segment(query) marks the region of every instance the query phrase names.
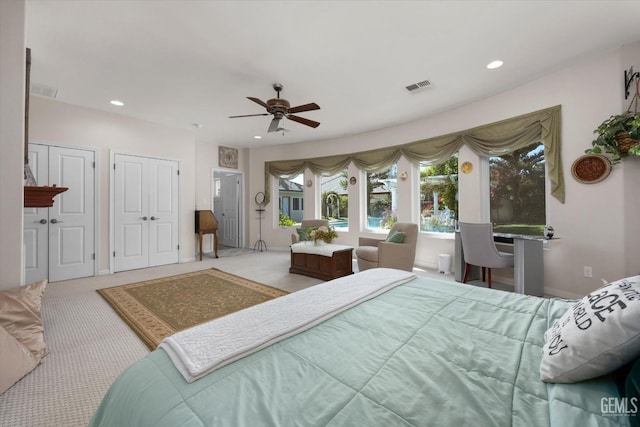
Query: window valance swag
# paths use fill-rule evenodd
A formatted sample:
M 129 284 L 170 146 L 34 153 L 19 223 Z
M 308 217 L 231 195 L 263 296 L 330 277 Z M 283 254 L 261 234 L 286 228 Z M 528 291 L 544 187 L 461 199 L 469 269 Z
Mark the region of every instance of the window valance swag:
M 348 167 L 351 162 L 360 169 L 367 172 L 372 172 L 387 168 L 396 163 L 402 155 L 415 164 L 423 162 L 440 163 L 446 161 L 465 144 L 478 154 L 488 156 L 503 155 L 540 141 L 544 143 L 545 160 L 551 185 L 551 195 L 564 204 L 565 193 L 561 157 L 561 105 L 553 107 L 466 130 L 395 146 L 354 153 L 306 159 L 265 162 L 265 204 L 270 202 L 270 177 L 292 177 L 304 172 L 307 168 L 315 174 L 328 176 L 336 174 Z

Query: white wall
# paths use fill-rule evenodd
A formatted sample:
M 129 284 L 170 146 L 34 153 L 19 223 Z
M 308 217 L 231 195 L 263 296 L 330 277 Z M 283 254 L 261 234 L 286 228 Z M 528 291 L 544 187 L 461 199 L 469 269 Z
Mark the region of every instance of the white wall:
M 246 231 L 248 228 L 248 224 L 253 213 L 252 208 L 254 204 L 254 195 L 248 193 L 246 183 L 249 179 L 250 172 L 248 169 L 248 150 L 230 146 L 230 148 L 238 148 L 238 169 L 231 169 L 220 167 L 218 159 L 219 145 L 212 142 L 196 141 L 196 176 L 195 195 L 196 209 L 209 209 L 213 210 L 213 202 L 212 198 L 213 192 L 213 170 L 224 171 L 225 170 L 244 173 L 245 185 L 243 201 L 243 206 L 246 206 L 243 226 Z M 213 251 L 213 235 L 205 235 L 203 239 L 203 252 L 205 253 Z M 246 247 L 251 246 L 247 231 L 243 232 L 244 240 L 240 245 Z
M 625 249 L 637 244 L 626 242 L 640 236 L 628 234 L 632 211 L 638 212 L 637 202 L 630 206 L 628 200 L 640 200 L 640 186 L 625 185 L 624 176 L 628 167 L 637 172 L 637 162 L 629 162 L 615 167 L 609 178 L 600 183 L 589 185 L 579 183 L 572 178 L 571 165 L 591 144 L 593 130 L 606 118 L 621 111 L 623 69 L 622 62 L 623 57 L 640 69 L 636 45 L 608 52 L 504 93 L 434 116 L 402 125 L 353 136 L 310 143 L 251 149 L 249 162 L 251 171 L 263 171 L 265 161 L 303 158 L 352 152 L 406 143 L 469 128 L 557 105 L 562 105 L 562 153 L 567 202 L 563 204 L 550 196 L 548 200 L 549 223 L 553 225 L 560 240 L 551 241 L 545 248 L 545 289 L 547 293 L 569 297 L 581 296 L 601 285 L 600 278 L 617 279 L 639 269 L 638 257 L 625 256 Z M 438 253 L 453 253 L 453 241 L 423 234 L 419 240 L 416 264 L 435 268 Z M 481 210 L 478 175 L 470 174 L 460 178 L 461 209 L 469 219 Z M 287 247 L 290 231 L 277 228 L 277 205 L 272 203 L 267 208 L 263 238 L 270 247 Z M 417 210 L 406 192 L 409 186 L 399 188 L 399 210 L 403 218 L 408 220 L 406 211 L 411 211 L 412 221 L 417 221 Z M 356 225 L 340 237 L 339 242 L 355 245 L 361 232 L 358 217 Z M 314 194 L 305 189 L 305 217 L 310 218 L 317 214 L 315 200 L 308 200 Z M 256 192 L 263 187 L 263 174 L 253 173 L 249 191 Z M 460 161 L 470 160 L 475 166 L 480 160 L 469 150 L 462 150 Z M 360 191 L 349 186 L 350 200 L 361 200 Z M 593 278 L 582 277 L 584 265 L 592 266 Z M 409 182 L 417 180 L 417 168 L 409 169 Z M 258 224 L 251 224 L 252 237 L 256 236 Z M 350 222 L 355 221 L 350 210 Z M 508 65 L 501 72 L 508 72 Z
M 195 182 L 196 172 L 195 139 L 193 131 L 172 128 L 116 114 L 76 106 L 40 97 L 30 96 L 30 141 L 70 147 L 97 149 L 98 215 L 99 238 L 98 243 L 98 268 L 100 273 L 108 273 L 109 267 L 110 169 L 111 152 L 176 160 L 180 161 L 181 193 L 181 219 L 180 260 L 183 262 L 195 259 L 196 238 L 194 232 Z
M 0 289 L 9 289 L 23 284 L 23 189 L 25 83 L 26 62 L 25 43 L 25 0 L 15 0 L 13 1 L 0 1 L 0 77 L 0 170 L 0 264 Z

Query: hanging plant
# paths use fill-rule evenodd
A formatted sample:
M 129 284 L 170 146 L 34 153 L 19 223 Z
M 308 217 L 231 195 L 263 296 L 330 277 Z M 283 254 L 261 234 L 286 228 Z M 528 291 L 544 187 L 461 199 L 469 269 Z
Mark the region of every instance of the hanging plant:
M 597 154 L 604 153 L 609 154 L 613 163 L 618 163 L 621 159 L 630 155 L 636 156 L 640 156 L 640 113 L 638 113 L 638 102 L 640 98 L 640 78 L 636 78 L 636 93 L 632 99 L 628 109 L 625 113 L 612 116 L 601 124 L 594 132 L 598 136 L 592 143 L 592 147 L 585 152 L 589 154 Z M 631 106 L 635 103 L 634 111 L 631 111 Z

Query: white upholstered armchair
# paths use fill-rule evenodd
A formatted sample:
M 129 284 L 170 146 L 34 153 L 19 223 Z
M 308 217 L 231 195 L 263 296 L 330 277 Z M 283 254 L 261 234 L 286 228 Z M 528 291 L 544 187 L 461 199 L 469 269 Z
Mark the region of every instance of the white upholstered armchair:
M 418 230 L 417 224 L 411 223 L 396 223 L 392 226 L 386 240 L 363 237 L 359 238 L 359 247 L 355 250 L 359 271 L 363 271 L 372 268 L 380 267 L 400 269 L 412 272 L 415 259 Z

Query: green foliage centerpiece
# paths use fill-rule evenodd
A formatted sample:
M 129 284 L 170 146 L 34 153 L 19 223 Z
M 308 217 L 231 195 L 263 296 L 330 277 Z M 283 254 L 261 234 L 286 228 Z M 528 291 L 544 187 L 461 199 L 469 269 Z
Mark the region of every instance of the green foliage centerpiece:
M 326 243 L 331 243 L 338 235 L 334 228 L 325 226 L 318 227 L 314 227 L 310 229 L 309 236 L 314 242 L 316 245 L 318 241 L 322 241 Z

